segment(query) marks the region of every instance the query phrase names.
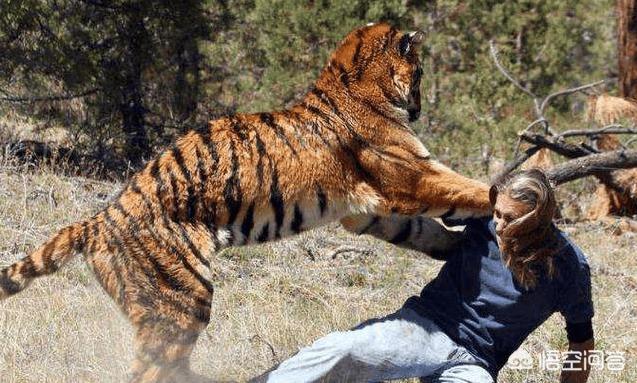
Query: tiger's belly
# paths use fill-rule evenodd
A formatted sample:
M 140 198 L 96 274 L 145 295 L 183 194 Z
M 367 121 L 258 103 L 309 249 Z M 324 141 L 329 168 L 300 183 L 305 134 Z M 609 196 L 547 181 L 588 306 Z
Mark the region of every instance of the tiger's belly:
M 320 192 L 313 196 L 306 197 L 293 202 L 271 201 L 268 205 L 256 208 L 251 205 L 243 211 L 232 225 L 226 225 L 219 227 L 216 234 L 219 244 L 223 247 L 263 243 L 295 235 L 307 230 L 321 226 L 331 222 L 337 221 L 349 215 L 374 213 L 380 199 L 375 194 L 365 193 L 357 193 L 357 189 L 335 198 Z

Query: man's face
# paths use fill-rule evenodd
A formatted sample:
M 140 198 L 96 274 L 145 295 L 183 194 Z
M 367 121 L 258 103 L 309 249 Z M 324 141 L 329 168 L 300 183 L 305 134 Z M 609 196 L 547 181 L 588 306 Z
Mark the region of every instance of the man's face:
M 496 233 L 499 237 L 502 232 L 507 226 L 512 221 L 523 216 L 531 211 L 532 207 L 523 202 L 512 199 L 507 193 L 500 193 L 497 198 L 494 207 L 494 220 Z

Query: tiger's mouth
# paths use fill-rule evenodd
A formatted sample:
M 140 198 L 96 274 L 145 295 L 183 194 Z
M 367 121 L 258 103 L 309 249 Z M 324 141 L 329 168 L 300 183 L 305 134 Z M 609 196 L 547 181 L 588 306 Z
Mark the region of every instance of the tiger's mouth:
M 407 108 L 409 122 L 413 122 L 419 119 L 421 111 L 421 109 L 419 105 L 412 107 L 411 106 Z
M 406 109 L 408 113 L 408 118 L 409 122 L 413 122 L 417 120 L 420 116 L 421 112 L 420 91 L 419 86 L 414 88 L 410 91 L 408 103 Z

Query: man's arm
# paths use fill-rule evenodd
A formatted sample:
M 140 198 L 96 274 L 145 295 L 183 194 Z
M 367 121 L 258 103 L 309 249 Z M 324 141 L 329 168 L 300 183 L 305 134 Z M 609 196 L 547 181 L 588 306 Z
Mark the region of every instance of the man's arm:
M 571 243 L 570 252 L 565 254 L 566 259 L 578 261 L 568 271 L 559 289 L 558 308 L 565 320 L 568 341 L 570 350 L 586 354 L 594 348 L 594 335 L 592 321 L 594 314 L 590 269 L 584 255 L 578 247 Z M 587 363 L 577 363 L 573 371 L 562 371 L 561 383 L 583 383 L 587 381 L 590 368 Z
M 590 371 L 590 367 L 586 362 L 588 351 L 595 349 L 594 348 L 594 341 L 591 321 L 588 322 L 576 324 L 567 323 L 567 330 L 569 342 L 569 351 L 577 351 L 581 357 L 578 363 L 570 362 L 569 367 L 574 367 L 573 370 L 566 371 L 562 370 L 560 383 L 585 383 L 588 379 Z
M 433 219 L 421 216 L 410 217 L 394 214 L 388 217 L 383 217 L 372 215 L 361 215 L 346 217 L 340 221 L 346 230 L 358 234 L 368 234 L 401 247 L 426 253 L 434 259 L 445 260 L 450 251 L 462 240 L 462 232 L 450 230 Z

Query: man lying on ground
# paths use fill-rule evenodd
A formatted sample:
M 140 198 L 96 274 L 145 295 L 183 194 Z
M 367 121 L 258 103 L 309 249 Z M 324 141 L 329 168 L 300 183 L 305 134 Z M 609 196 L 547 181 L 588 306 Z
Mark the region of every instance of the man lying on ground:
M 494 206 L 493 219 L 468 220 L 459 241 L 454 240 L 458 233 L 448 232 L 421 218 L 402 218 L 372 219 L 359 230 L 387 240 L 397 238 L 385 233 L 400 233 L 403 246 L 429 250 L 425 245 L 432 242 L 448 244 L 448 248 L 436 252 L 435 257 L 447 260 L 437 277 L 424 288 L 420 295 L 409 298 L 398 311 L 383 318 L 369 320 L 349 331 L 332 333 L 316 341 L 270 371 L 252 380 L 256 382 L 369 382 L 422 376 L 422 382 L 473 383 L 495 382 L 499 371 L 528 335 L 557 311 L 565 318 L 570 350 L 583 352 L 594 347 L 592 323 L 593 309 L 589 268 L 582 252 L 553 225 L 552 220 L 556 207 L 554 192 L 544 174 L 538 170 L 529 170 L 512 175 L 497 182 L 491 189 L 491 201 Z M 561 382 L 584 383 L 588 377 L 588 366 L 576 365 L 578 371 L 562 371 Z M 447 238 L 433 238 L 431 234 L 438 236 L 443 235 Z

